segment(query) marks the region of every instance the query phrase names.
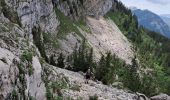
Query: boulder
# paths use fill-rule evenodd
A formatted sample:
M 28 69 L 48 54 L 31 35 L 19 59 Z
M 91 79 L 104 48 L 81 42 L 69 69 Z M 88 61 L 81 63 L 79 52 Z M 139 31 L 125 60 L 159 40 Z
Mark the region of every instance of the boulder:
M 169 96 L 166 94 L 159 94 L 161 95 L 154 96 L 149 99 L 153 100 L 170 100 L 170 96 Z

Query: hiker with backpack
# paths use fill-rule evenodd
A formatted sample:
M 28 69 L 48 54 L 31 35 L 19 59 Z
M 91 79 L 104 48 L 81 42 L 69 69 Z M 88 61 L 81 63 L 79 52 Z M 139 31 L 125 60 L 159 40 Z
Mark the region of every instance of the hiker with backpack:
M 85 80 L 86 78 L 85 84 L 88 84 L 88 82 L 92 77 L 92 73 L 90 69 L 90 67 L 85 74 Z

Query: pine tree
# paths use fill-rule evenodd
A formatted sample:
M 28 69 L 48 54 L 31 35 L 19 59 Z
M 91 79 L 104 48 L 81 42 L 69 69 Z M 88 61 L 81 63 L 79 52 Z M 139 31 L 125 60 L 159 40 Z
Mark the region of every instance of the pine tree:
M 138 71 L 139 66 L 138 65 L 136 59 L 136 57 L 132 59 L 132 65 L 128 67 L 126 79 L 125 85 L 131 90 L 135 92 L 137 92 L 140 88 L 141 82 L 140 84 L 140 79 Z
M 80 71 L 86 72 L 90 66 L 89 65 L 88 63 L 90 62 L 87 61 L 89 56 L 86 55 L 88 55 L 87 52 L 85 44 L 85 38 L 82 43 L 82 46 L 81 44 L 79 48 L 78 51 L 76 47 L 73 54 L 73 70 L 77 72 Z
M 106 58 L 103 54 L 96 69 L 96 74 L 95 75 L 98 80 L 103 82 L 103 83 L 108 85 L 109 84 L 113 83 L 114 79 L 113 77 L 114 75 L 114 67 L 115 66 L 111 65 L 112 61 L 112 56 L 110 52 L 108 52 Z
M 156 79 L 152 76 L 154 75 L 143 75 L 143 77 L 140 91 L 141 92 L 148 96 L 151 96 L 156 95 L 156 91 L 157 83 Z
M 102 76 L 104 75 L 104 71 L 105 67 L 104 69 L 105 65 L 105 58 L 103 54 L 96 69 L 95 77 L 100 81 L 101 81 L 103 77 Z
M 91 47 L 91 49 L 86 58 L 87 58 L 87 67 L 88 65 L 91 69 L 92 71 L 93 69 L 92 70 L 93 66 L 93 49 Z
M 102 81 L 103 83 L 108 85 L 112 83 L 113 81 L 114 70 L 112 64 L 111 66 L 112 61 L 112 57 L 111 52 L 108 52 L 106 57 L 105 60 L 105 65 L 103 69 L 104 73 L 103 71 L 103 76 Z

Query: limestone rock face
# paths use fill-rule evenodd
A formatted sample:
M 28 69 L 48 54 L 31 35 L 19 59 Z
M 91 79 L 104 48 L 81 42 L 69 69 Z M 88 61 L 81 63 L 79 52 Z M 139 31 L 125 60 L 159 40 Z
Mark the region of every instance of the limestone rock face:
M 64 0 L 66 1 L 60 0 L 53 0 L 53 1 L 57 6 L 57 8 L 61 10 L 66 16 L 70 16 L 75 19 L 78 19 L 78 17 L 84 16 L 88 15 L 96 17 L 102 16 L 108 12 L 111 8 L 114 2 L 113 0 Z
M 137 100 L 137 95 L 133 93 L 128 93 L 128 91 L 122 90 L 117 89 L 110 86 L 103 85 L 101 82 L 96 82 L 91 80 L 89 84 L 84 83 L 85 80 L 83 75 L 76 72 L 69 71 L 64 69 L 61 69 L 56 66 L 49 65 L 45 58 L 47 54 L 47 60 L 50 55 L 60 53 L 62 52 L 67 55 L 71 54 L 74 50 L 76 45 L 79 46 L 84 36 L 89 44 L 93 48 L 96 55 L 99 59 L 101 53 L 105 54 L 107 51 L 111 51 L 124 60 L 128 63 L 130 63 L 133 53 L 130 42 L 123 35 L 117 27 L 112 21 L 104 19 L 102 16 L 108 12 L 112 6 L 115 0 L 0 0 L 0 100 L 30 100 L 34 99 L 39 100 L 45 100 L 49 97 L 59 97 L 62 93 L 63 100 L 67 100 L 69 96 L 75 100 L 80 97 L 83 100 L 88 100 L 90 96 L 98 95 L 99 100 Z M 90 31 L 86 32 L 77 25 L 71 21 L 63 23 L 59 22 L 65 22 L 58 19 L 57 13 L 53 10 L 55 5 L 64 15 L 69 16 L 67 20 L 70 18 L 74 19 L 78 19 L 82 16 L 92 16 L 87 18 L 88 25 L 84 26 Z M 67 27 L 73 28 L 73 32 L 67 31 L 64 38 L 58 38 L 59 30 L 61 25 L 68 24 L 73 26 Z M 53 43 L 49 43 L 45 44 L 45 36 L 43 36 L 43 33 L 48 33 L 46 39 L 49 33 L 51 37 L 47 40 Z M 53 46 L 50 44 L 55 44 L 56 48 L 49 46 Z M 60 46 L 58 48 L 56 47 L 57 42 Z M 79 31 L 79 36 L 75 31 Z M 51 41 L 53 37 L 55 41 Z M 66 32 L 64 29 L 62 31 Z M 99 19 L 95 19 L 95 17 Z
M 13 86 L 17 79 L 18 78 L 16 78 L 19 73 L 17 67 L 18 66 L 13 63 L 13 59 L 17 57 L 10 51 L 6 49 L 2 48 L 0 48 L 0 53 L 1 51 L 0 56 L 0 91 L 1 89 L 0 94 L 0 99 L 2 100 L 6 98 L 11 92 L 9 92 L 13 90 Z
M 25 99 L 34 98 L 37 100 L 46 100 L 46 89 L 44 85 L 44 83 L 41 78 L 42 67 L 39 61 L 39 53 L 35 46 L 34 45 L 28 38 L 24 36 L 26 34 L 24 29 L 23 29 L 18 25 L 12 22 L 7 18 L 5 17 L 3 13 L 0 13 L 0 100 L 13 100 L 14 98 L 18 100 L 20 98 L 22 99 L 21 100 Z M 32 58 L 32 56 L 31 55 L 32 62 L 24 61 L 22 61 L 26 58 L 23 58 L 24 51 L 28 51 L 32 53 L 34 52 L 37 56 Z M 29 67 L 32 67 L 32 69 L 36 69 L 32 72 L 32 75 L 29 75 Z M 27 54 L 25 57 L 28 56 Z
M 34 72 L 33 75 L 29 76 L 27 74 L 27 89 L 26 91 L 33 97 L 37 100 L 46 100 L 46 90 L 45 85 L 41 78 L 42 70 L 41 64 L 40 63 L 38 57 L 34 57 L 32 58 L 33 60 L 32 64 L 33 63 Z
M 89 15 L 97 17 L 105 15 L 111 8 L 114 2 L 113 0 L 86 0 L 85 8 L 87 9 L 87 15 Z
M 59 24 L 58 19 L 57 21 L 55 13 L 53 9 L 53 5 L 51 0 L 20 0 L 3 0 L 10 9 L 14 9 L 17 12 L 18 16 L 23 28 L 24 28 L 27 33 L 31 33 L 34 26 L 35 25 L 39 24 L 40 25 L 42 30 L 46 32 L 53 33 L 57 32 L 56 31 L 56 29 Z

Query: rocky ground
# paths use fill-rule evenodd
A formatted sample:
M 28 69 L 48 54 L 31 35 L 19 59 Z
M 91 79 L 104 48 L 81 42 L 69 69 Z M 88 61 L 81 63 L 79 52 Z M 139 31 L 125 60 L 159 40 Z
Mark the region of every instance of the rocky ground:
M 71 98 L 76 99 L 80 97 L 84 99 L 82 100 L 88 100 L 90 96 L 96 96 L 94 95 L 98 96 L 98 100 L 135 100 L 137 99 L 137 95 L 130 93 L 129 93 L 126 91 L 114 88 L 110 86 L 111 87 L 102 84 L 101 82 L 97 82 L 90 80 L 88 84 L 85 84 L 85 79 L 83 75 L 79 73 L 77 73 L 63 69 L 58 68 L 54 68 L 54 70 L 56 73 L 57 74 L 62 74 L 69 79 L 69 84 L 76 86 L 80 87 L 79 88 L 79 90 L 69 89 L 64 89 L 63 91 L 63 95 L 67 97 L 73 97 Z
M 134 54 L 132 49 L 132 45 L 122 33 L 118 28 L 113 21 L 108 19 L 103 19 L 105 18 L 101 17 L 98 19 L 93 18 L 89 17 L 87 17 L 87 23 L 88 25 L 91 30 L 90 32 L 84 32 L 84 35 L 87 39 L 90 45 L 94 48 L 95 52 L 97 52 L 100 58 L 101 53 L 105 54 L 105 53 L 110 51 L 111 52 L 114 54 L 115 54 L 120 58 L 121 58 L 129 64 L 131 63 L 131 59 L 133 58 Z
M 73 15 L 69 15 L 71 9 L 74 5 L 70 5 L 64 0 L 1 0 L 0 3 L 0 100 L 30 100 L 34 99 L 39 100 L 46 100 L 51 97 L 62 97 L 62 99 L 70 98 L 77 99 L 88 100 L 90 97 L 97 96 L 99 100 L 138 100 L 139 94 L 133 93 L 127 90 L 119 89 L 109 86 L 104 85 L 100 82 L 90 80 L 89 84 L 85 84 L 83 73 L 79 73 L 70 71 L 53 66 L 49 65 L 45 60 L 45 56 L 49 57 L 52 53 L 52 52 L 56 54 L 62 52 L 65 54 L 69 54 L 73 51 L 76 44 L 82 42 L 82 37 L 78 36 L 75 32 L 71 32 L 66 35 L 65 38 L 59 39 L 54 37 L 58 34 L 59 25 L 61 24 L 57 16 L 58 13 L 55 13 L 54 9 L 54 5 L 56 5 L 58 9 L 71 19 L 75 19 L 76 10 L 89 15 L 98 17 L 97 19 L 91 17 L 87 17 L 87 23 L 86 30 L 79 26 L 80 25 L 75 25 L 86 39 L 92 48 L 93 46 L 97 58 L 99 58 L 101 53 L 105 54 L 106 52 L 110 51 L 115 54 L 122 59 L 129 63 L 133 57 L 133 51 L 131 47 L 131 44 L 125 37 L 117 27 L 111 20 L 107 20 L 102 17 L 97 16 L 99 15 L 103 15 L 110 9 L 112 4 L 112 0 L 88 0 L 84 3 L 85 7 L 92 6 L 91 8 L 92 12 L 81 10 L 83 9 L 74 9 Z M 54 49 L 50 48 L 51 44 L 44 47 L 44 38 L 41 33 L 48 33 L 57 40 L 60 45 L 58 49 Z M 76 3 L 76 7 L 82 7 L 79 1 L 75 0 L 72 4 Z M 154 99 L 159 97 L 154 97 L 153 100 L 163 100 L 161 99 Z M 163 95 L 161 98 L 167 97 L 167 95 Z M 82 15 L 80 12 L 78 15 Z

